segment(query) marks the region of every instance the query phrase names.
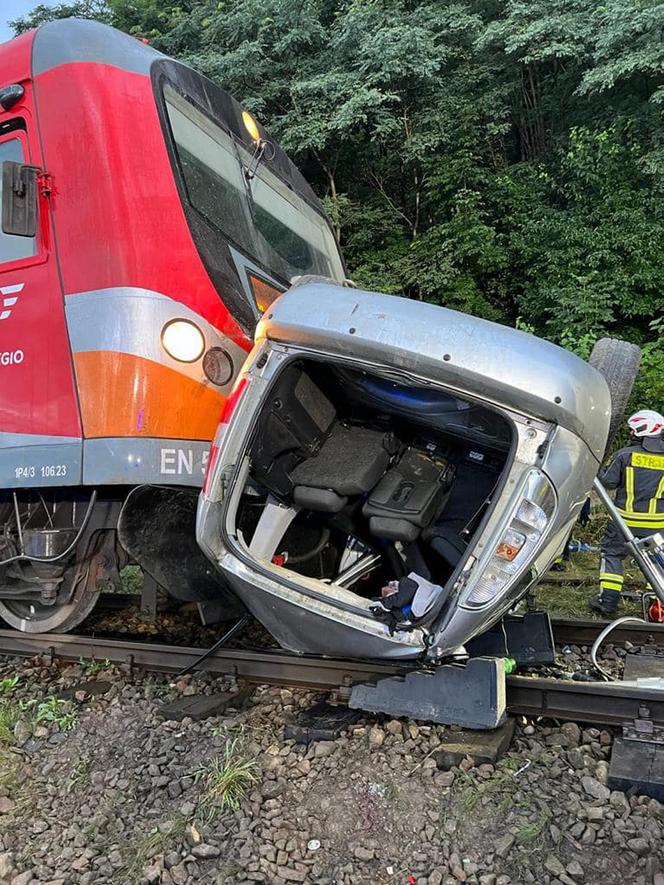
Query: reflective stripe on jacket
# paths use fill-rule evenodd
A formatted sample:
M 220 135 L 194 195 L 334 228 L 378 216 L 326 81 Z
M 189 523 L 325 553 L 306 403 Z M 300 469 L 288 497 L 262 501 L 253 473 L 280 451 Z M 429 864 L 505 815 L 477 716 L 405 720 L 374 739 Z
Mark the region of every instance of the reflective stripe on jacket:
M 615 502 L 618 509 L 629 526 L 657 531 L 664 528 L 664 438 L 645 438 L 640 444 L 627 447 L 620 450 L 614 455 L 606 469 L 600 475 L 601 482 L 609 489 L 616 489 Z

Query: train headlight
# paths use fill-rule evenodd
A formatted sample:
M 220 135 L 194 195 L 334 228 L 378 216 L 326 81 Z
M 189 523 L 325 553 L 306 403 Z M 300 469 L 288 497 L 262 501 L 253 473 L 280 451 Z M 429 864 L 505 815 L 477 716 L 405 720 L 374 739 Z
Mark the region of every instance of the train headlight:
M 205 348 L 205 339 L 203 333 L 195 323 L 185 319 L 177 319 L 169 321 L 163 328 L 161 335 L 162 346 L 171 357 L 176 360 L 189 363 L 194 362 L 202 356 Z
M 253 141 L 257 144 L 261 141 L 260 133 L 257 122 L 251 113 L 246 110 L 242 110 L 242 121 L 247 132 Z
M 497 543 L 488 559 L 476 565 L 476 571 L 462 591 L 459 603 L 472 607 L 481 607 L 493 601 L 505 592 L 521 575 L 531 562 L 550 525 L 556 510 L 556 497 L 552 486 L 543 473 L 534 469 L 527 476 L 515 506 L 509 511 Z

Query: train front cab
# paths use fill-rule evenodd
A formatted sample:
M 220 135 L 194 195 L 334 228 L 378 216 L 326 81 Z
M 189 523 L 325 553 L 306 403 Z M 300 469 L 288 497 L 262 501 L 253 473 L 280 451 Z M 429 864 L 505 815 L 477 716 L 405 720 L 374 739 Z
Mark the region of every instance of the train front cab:
M 314 194 L 284 153 L 232 98 L 196 73 L 132 38 L 97 23 L 69 20 L 54 22 L 0 47 L 0 161 L 3 171 L 3 231 L 0 235 L 0 576 L 0 615 L 20 630 L 70 630 L 91 610 L 101 589 L 119 586 L 119 569 L 131 557 L 178 598 L 234 607 L 194 545 L 195 500 L 220 412 L 246 354 L 257 317 L 295 275 L 310 273 L 343 278 L 343 266 L 330 227 Z M 17 233 L 27 210 L 21 203 L 21 181 L 35 190 L 35 235 Z

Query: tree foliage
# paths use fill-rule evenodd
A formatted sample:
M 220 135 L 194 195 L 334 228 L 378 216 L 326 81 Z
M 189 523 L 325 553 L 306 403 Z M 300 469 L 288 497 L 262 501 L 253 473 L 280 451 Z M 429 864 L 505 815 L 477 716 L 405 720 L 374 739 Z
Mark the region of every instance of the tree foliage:
M 360 285 L 444 304 L 506 323 L 516 323 L 586 354 L 597 337 L 608 334 L 632 339 L 647 346 L 639 397 L 664 397 L 661 372 L 664 289 L 664 2 L 653 0 L 501 0 L 207 0 L 78 0 L 49 9 L 41 6 L 13 25 L 18 32 L 49 18 L 72 14 L 103 19 L 194 65 L 226 88 L 256 113 L 296 161 L 324 199 L 353 276 Z
M 20 34 L 37 27 L 46 22 L 51 20 L 71 17 L 90 18 L 106 22 L 110 17 L 110 11 L 105 0 L 72 0 L 72 2 L 64 2 L 51 6 L 44 4 L 38 4 L 25 16 L 9 22 L 9 26 L 13 28 L 15 35 Z

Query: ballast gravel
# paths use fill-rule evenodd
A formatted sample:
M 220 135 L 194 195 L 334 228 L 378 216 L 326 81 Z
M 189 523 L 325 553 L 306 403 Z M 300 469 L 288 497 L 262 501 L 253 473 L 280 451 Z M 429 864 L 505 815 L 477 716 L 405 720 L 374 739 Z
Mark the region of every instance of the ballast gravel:
M 158 708 L 179 695 L 228 690 L 229 683 L 203 674 L 171 683 L 168 676 L 140 674 L 129 677 L 111 667 L 61 666 L 5 659 L 0 665 L 0 883 L 11 885 L 112 883 L 116 885 L 234 885 L 238 883 L 310 883 L 314 885 L 554 885 L 664 885 L 664 806 L 652 799 L 610 791 L 606 784 L 613 733 L 572 723 L 519 722 L 512 747 L 497 765 L 477 765 L 470 756 L 451 768 L 439 769 L 436 752 L 446 729 L 426 724 L 368 716 L 333 742 L 301 746 L 283 739 L 283 722 L 317 698 L 310 691 L 257 687 L 240 708 L 202 722 L 162 720 Z M 235 808 L 220 808 L 209 798 L 210 772 L 223 773 L 224 758 L 235 773 L 247 761 L 252 778 Z M 107 690 L 94 695 L 80 684 L 93 681 Z M 55 700 L 61 692 L 79 689 L 64 705 Z

